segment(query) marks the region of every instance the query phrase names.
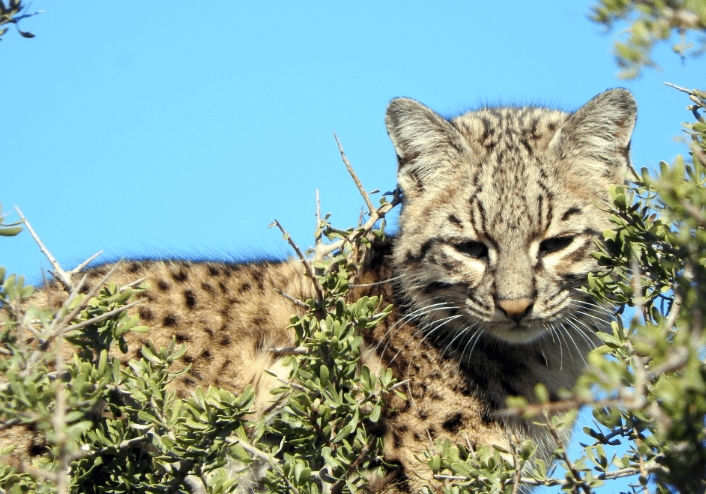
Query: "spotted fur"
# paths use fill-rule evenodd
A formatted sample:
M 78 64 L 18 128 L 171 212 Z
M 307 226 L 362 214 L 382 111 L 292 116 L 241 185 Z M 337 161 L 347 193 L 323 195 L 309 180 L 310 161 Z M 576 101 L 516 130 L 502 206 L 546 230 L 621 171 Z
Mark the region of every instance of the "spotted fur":
M 472 444 L 496 444 L 507 447 L 512 437 L 534 440 L 546 460 L 553 445 L 543 430 L 517 419 L 503 419 L 494 414 L 511 394 L 533 399 L 535 385 L 542 382 L 554 399 L 561 388 L 570 388 L 585 366 L 585 356 L 596 344 L 595 332 L 606 328 L 612 315 L 579 290 L 590 272 L 600 269 L 590 254 L 601 231 L 609 226 L 607 214 L 597 207 L 608 200 L 608 186 L 621 183 L 627 169 L 630 138 L 636 117 L 636 103 L 628 90 L 614 89 L 598 95 L 573 114 L 541 108 L 486 108 L 447 120 L 415 100 L 402 98 L 391 101 L 386 114 L 387 129 L 398 156 L 398 180 L 404 199 L 395 240 L 375 246 L 354 296 L 380 294 L 395 303 L 392 315 L 364 336 L 367 347 L 365 361 L 373 368 L 391 367 L 399 380 L 408 380 L 406 402 L 395 396 L 378 432 L 385 436 L 385 457 L 396 468 L 388 478 L 371 481 L 370 490 L 409 492 L 418 490 L 431 476 L 417 458 L 438 439 L 465 440 Z M 210 384 L 237 391 L 253 383 L 261 411 L 269 408 L 270 391 L 277 381 L 264 370 L 284 372 L 266 349 L 293 345 L 293 335 L 284 329 L 296 307 L 275 292 L 275 288 L 298 298 L 312 295 L 300 262 L 233 264 L 174 261 L 122 262 L 113 276 L 118 285 L 144 276 L 152 286 L 138 312 L 158 346 L 167 344 L 173 337 L 189 346 L 184 360 L 193 367 L 174 384 L 181 395 Z M 61 299 L 58 286 L 51 285 L 38 292 L 36 301 L 44 306 Z M 134 357 L 146 335 L 135 335 L 128 358 Z M 93 268 L 90 275 L 96 280 L 107 268 Z

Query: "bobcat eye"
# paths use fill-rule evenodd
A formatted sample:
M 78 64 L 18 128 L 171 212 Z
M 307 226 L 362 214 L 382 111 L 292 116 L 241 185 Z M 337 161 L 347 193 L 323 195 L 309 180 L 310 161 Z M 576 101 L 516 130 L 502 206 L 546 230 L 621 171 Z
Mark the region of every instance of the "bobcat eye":
M 483 242 L 473 241 L 468 241 L 455 244 L 454 246 L 457 250 L 463 254 L 473 258 L 479 259 L 483 259 L 488 257 L 488 248 Z
M 540 253 L 551 253 L 560 251 L 568 247 L 573 241 L 575 237 L 573 236 L 561 236 L 547 239 L 541 242 L 539 247 Z

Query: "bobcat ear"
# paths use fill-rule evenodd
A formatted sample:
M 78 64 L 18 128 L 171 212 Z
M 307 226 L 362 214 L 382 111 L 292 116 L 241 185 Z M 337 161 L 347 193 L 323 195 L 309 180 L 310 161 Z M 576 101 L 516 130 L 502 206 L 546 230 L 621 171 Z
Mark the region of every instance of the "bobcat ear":
M 622 183 L 629 164 L 630 140 L 637 116 L 637 105 L 632 94 L 626 89 L 619 88 L 606 91 L 596 96 L 567 119 L 554 135 L 548 148 L 559 154 L 560 158 L 569 162 L 573 172 L 579 174 L 581 179 L 594 180 L 597 174 L 606 178 L 612 183 Z
M 417 101 L 407 98 L 395 98 L 388 106 L 385 119 L 388 133 L 398 155 L 398 171 L 397 178 L 405 196 L 409 198 L 423 191 L 426 185 L 445 183 L 445 178 L 451 176 L 449 169 L 465 154 L 471 152 L 469 146 L 455 127 L 448 121 L 432 110 Z

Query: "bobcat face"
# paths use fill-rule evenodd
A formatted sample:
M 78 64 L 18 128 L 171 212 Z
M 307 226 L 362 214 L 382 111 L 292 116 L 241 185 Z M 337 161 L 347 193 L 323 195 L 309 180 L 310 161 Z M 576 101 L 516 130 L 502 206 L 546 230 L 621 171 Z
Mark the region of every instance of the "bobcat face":
M 600 269 L 591 255 L 601 231 L 609 226 L 606 213 L 597 208 L 607 200 L 609 185 L 621 183 L 628 165 L 629 139 L 635 122 L 636 106 L 630 93 L 621 89 L 604 92 L 572 115 L 536 108 L 507 108 L 479 110 L 448 121 L 417 102 L 406 99 L 393 100 L 387 114 L 388 131 L 397 150 L 399 162 L 398 178 L 405 200 L 400 219 L 400 238 L 394 255 L 399 290 L 409 306 L 408 316 L 420 320 L 427 334 L 450 344 L 461 345 L 470 352 L 482 334 L 510 343 L 526 343 L 545 336 L 564 339 L 567 330 L 584 339 L 606 324 L 607 313 L 579 290 L 590 272 Z

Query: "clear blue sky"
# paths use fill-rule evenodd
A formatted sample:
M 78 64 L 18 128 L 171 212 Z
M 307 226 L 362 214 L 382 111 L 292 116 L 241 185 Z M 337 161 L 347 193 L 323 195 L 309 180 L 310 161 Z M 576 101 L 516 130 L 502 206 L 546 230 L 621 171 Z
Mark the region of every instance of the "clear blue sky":
M 655 54 L 665 72 L 648 71 L 637 81 L 619 81 L 611 50 L 614 33 L 607 35 L 587 19 L 590 1 L 442 2 L 398 1 L 374 2 L 62 2 L 35 0 L 31 8 L 47 12 L 22 22 L 21 28 L 36 33 L 36 39 L 22 39 L 12 28 L 0 41 L 2 95 L 0 199 L 5 213 L 18 205 L 56 258 L 69 268 L 101 249 L 105 260 L 134 256 L 169 256 L 227 258 L 266 254 L 287 255 L 287 246 L 268 225 L 276 216 L 303 247 L 313 243 L 315 189 L 319 188 L 323 207 L 341 227 L 353 226 L 362 203 L 340 160 L 332 132 L 337 132 L 350 160 L 368 189 L 392 190 L 395 184 L 395 154 L 385 132 L 383 117 L 388 100 L 396 96 L 412 97 L 448 116 L 485 104 L 540 104 L 572 111 L 606 88 L 623 86 L 634 92 L 640 109 L 633 145 L 633 164 L 652 167 L 686 150 L 672 138 L 680 134 L 680 122 L 689 120 L 686 97 L 659 82 L 702 88 L 706 77 L 702 58 L 682 63 L 664 45 Z M 0 264 L 36 283 L 48 264 L 25 231 L 17 238 L 0 240 Z

